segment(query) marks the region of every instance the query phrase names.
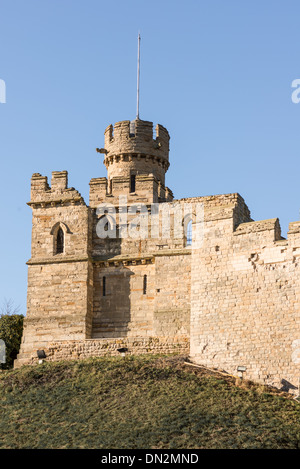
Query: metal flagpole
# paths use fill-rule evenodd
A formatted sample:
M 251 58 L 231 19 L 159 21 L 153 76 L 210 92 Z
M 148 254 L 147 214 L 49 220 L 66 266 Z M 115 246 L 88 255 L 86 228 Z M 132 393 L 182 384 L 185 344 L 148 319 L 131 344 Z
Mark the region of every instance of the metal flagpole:
M 139 94 L 140 70 L 140 43 L 141 37 L 139 32 L 138 37 L 138 58 L 137 75 L 137 110 L 136 119 L 139 119 Z

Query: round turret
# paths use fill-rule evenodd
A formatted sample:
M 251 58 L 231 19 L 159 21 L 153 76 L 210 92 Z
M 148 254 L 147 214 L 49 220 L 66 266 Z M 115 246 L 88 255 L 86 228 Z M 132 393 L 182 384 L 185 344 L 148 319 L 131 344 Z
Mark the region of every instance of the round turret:
M 114 126 L 110 125 L 105 129 L 105 144 L 104 149 L 98 150 L 105 154 L 104 163 L 108 172 L 108 180 L 112 180 L 115 177 L 130 177 L 141 175 L 152 175 L 164 185 L 165 183 L 165 173 L 169 166 L 169 133 L 164 127 L 158 124 L 156 127 L 156 137 L 153 136 L 153 123 L 137 119 L 133 121 L 122 121 L 115 124 Z

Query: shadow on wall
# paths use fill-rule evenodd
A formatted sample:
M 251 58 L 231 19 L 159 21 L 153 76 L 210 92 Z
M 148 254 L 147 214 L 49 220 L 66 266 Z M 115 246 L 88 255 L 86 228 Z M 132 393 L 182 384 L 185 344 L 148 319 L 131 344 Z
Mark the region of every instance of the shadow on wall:
M 135 274 L 129 269 L 120 264 L 118 267 L 113 266 L 109 267 L 103 267 L 95 265 L 94 274 L 94 311 L 92 331 L 92 338 L 101 338 L 124 337 L 128 335 L 128 325 L 131 320 L 130 289 L 130 277 Z
M 134 274 L 120 263 L 117 267 L 113 266 L 105 265 L 105 262 L 117 255 L 121 254 L 121 246 L 122 240 L 119 236 L 118 229 L 110 220 L 109 214 L 98 217 L 95 212 L 93 227 L 93 257 L 95 261 L 94 268 L 93 312 L 92 333 L 92 338 L 105 338 L 126 337 L 128 330 L 128 324 L 131 320 L 130 303 L 130 276 Z M 99 237 L 97 231 L 101 225 L 104 231 L 103 235 L 109 235 L 103 238 Z M 110 230 L 113 236 L 110 238 Z
M 290 383 L 290 382 L 284 379 L 282 379 L 281 382 L 282 387 L 279 389 L 284 392 L 289 392 L 293 390 L 297 390 L 298 388 Z

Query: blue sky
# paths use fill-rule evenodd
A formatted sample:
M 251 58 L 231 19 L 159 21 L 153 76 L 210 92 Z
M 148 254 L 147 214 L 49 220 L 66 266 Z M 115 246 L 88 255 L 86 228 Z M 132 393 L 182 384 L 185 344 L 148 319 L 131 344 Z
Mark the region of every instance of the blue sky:
M 254 0 L 250 1 L 224 0 L 149 1 L 55 0 L 0 0 L 0 78 L 6 82 L 6 104 L 0 104 L 0 136 L 2 221 L 0 235 L 1 257 L 0 282 L 0 304 L 5 298 L 14 300 L 24 314 L 26 310 L 27 261 L 30 257 L 31 210 L 26 204 L 30 198 L 30 180 L 32 173 L 39 172 L 50 177 L 53 170 L 69 170 L 69 185 L 79 190 L 88 203 L 89 179 L 106 175 L 105 168 L 95 148 L 103 146 L 103 132 L 107 125 L 121 120 L 136 118 L 136 77 L 137 33 L 141 31 L 141 55 L 140 118 L 164 125 L 171 135 L 170 169 L 167 174 L 167 184 L 173 191 L 176 198 L 238 192 L 243 196 L 255 220 L 278 217 L 285 236 L 289 222 L 299 220 L 300 196 L 299 180 L 300 128 L 300 105 L 291 101 L 291 82 L 300 77 L 299 45 L 300 41 L 300 5 L 299 1 Z

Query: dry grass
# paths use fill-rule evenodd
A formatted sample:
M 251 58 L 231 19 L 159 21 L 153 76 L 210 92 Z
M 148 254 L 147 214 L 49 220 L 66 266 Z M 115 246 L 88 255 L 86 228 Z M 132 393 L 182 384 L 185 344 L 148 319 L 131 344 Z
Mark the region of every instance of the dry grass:
M 103 448 L 118 449 L 157 448 L 168 449 L 191 448 L 300 448 L 300 405 L 289 396 L 274 389 L 260 386 L 245 381 L 236 386 L 235 378 L 216 371 L 186 365 L 184 357 L 143 357 L 93 359 L 70 362 L 51 363 L 4 372 L 0 376 L 1 407 L 0 412 L 0 448 Z

